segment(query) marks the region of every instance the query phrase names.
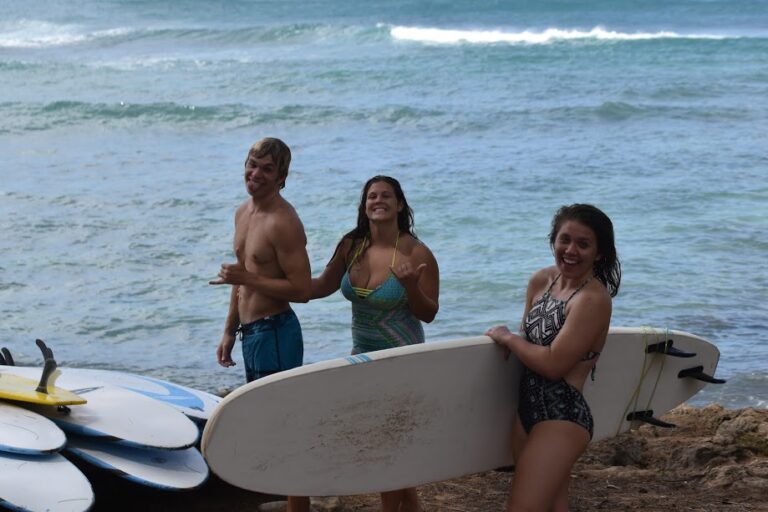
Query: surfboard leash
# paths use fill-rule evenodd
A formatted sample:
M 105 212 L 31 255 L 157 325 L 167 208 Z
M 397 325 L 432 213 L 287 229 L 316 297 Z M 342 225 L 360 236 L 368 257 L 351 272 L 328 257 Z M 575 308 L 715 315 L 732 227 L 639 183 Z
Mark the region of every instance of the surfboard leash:
M 646 336 L 647 334 L 646 327 L 643 327 L 643 339 L 645 346 L 643 363 L 640 374 L 639 380 L 635 387 L 635 389 L 628 402 L 621 417 L 620 423 L 618 423 L 615 435 L 619 434 L 622 426 L 628 415 L 629 410 L 632 406 L 634 400 L 634 409 L 637 410 L 637 402 L 639 399 L 639 393 L 647 373 L 646 366 L 648 355 L 647 349 L 648 345 Z
M 615 435 L 619 435 L 623 421 L 629 421 L 629 411 L 631 406 L 635 414 L 639 411 L 638 407 L 639 397 L 645 380 L 653 365 L 651 360 L 649 364 L 649 354 L 657 352 L 649 350 L 649 337 L 654 336 L 657 338 L 653 341 L 658 341 L 658 334 L 655 329 L 647 326 L 643 328 L 644 356 L 640 376 L 634 391 L 627 404 L 623 413 L 621 422 L 618 424 Z M 645 409 L 647 411 L 658 387 L 664 364 L 664 360 L 662 360 L 662 364 L 657 376 L 652 392 Z M 668 329 L 664 332 L 668 333 Z M 663 353 L 666 353 L 666 349 Z
M 650 410 L 650 406 L 653 399 L 657 390 L 667 357 L 663 357 L 661 363 L 651 394 L 646 405 L 645 410 Z M 670 328 L 666 328 L 664 337 L 665 341 L 667 340 L 671 340 L 669 329 Z M 672 343 L 668 343 L 665 345 L 665 349 L 662 353 L 666 356 L 668 349 L 672 347 Z M 646 344 L 646 352 L 647 350 L 647 342 Z

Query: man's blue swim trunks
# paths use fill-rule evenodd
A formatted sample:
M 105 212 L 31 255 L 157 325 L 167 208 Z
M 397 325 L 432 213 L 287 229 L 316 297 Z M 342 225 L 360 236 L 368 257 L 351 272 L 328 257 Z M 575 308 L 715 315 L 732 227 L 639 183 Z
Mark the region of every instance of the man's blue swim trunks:
M 238 330 L 241 334 L 243 356 L 246 374 L 246 378 L 248 382 L 282 371 L 301 366 L 303 362 L 303 340 L 301 328 L 299 321 L 293 310 L 290 309 L 282 313 L 263 318 L 247 324 L 241 325 Z

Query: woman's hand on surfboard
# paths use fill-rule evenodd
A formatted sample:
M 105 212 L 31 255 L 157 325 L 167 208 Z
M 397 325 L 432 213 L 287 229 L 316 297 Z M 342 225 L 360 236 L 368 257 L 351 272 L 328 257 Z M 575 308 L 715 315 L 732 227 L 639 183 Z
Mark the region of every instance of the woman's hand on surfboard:
M 492 327 L 486 331 L 485 335 L 491 338 L 497 344 L 503 347 L 504 351 L 504 355 L 505 359 L 509 358 L 511 351 L 507 341 L 512 332 L 505 326 L 501 325 Z

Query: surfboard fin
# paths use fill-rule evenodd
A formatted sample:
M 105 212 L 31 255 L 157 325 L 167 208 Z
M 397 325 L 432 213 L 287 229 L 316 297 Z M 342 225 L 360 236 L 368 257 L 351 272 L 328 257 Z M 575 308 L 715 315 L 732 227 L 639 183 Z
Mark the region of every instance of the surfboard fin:
M 60 373 L 59 371 L 57 374 L 57 364 L 53 356 L 52 350 L 40 339 L 36 339 L 36 343 L 43 355 L 44 359 L 44 365 L 41 377 L 36 391 L 41 393 L 48 394 L 48 385 L 53 383 Z
M 646 348 L 646 353 L 659 353 L 675 357 L 688 358 L 696 356 L 696 353 L 686 352 L 673 347 L 674 342 L 671 338 L 662 342 L 649 345 Z
M 54 359 L 52 350 L 48 347 L 47 346 L 44 341 L 40 339 L 36 339 L 36 344 L 41 351 L 43 355 L 43 360 Z
M 47 359 L 43 368 L 42 374 L 36 391 L 40 393 L 48 394 L 48 388 L 49 380 L 51 376 L 56 370 L 57 365 L 54 359 Z
M 678 373 L 678 378 L 693 378 L 705 382 L 715 384 L 723 384 L 727 381 L 724 379 L 719 379 L 707 374 L 703 370 L 703 365 L 694 367 L 682 370 Z
M 0 349 L 2 353 L 3 364 L 6 365 L 11 366 L 15 366 L 15 363 L 13 358 L 10 352 L 6 347 L 2 347 L 2 349 Z
M 638 421 L 652 425 L 665 428 L 675 428 L 677 425 L 658 419 L 653 416 L 653 410 L 645 410 L 643 411 L 636 411 L 632 412 L 627 415 L 626 420 L 631 422 L 634 421 Z

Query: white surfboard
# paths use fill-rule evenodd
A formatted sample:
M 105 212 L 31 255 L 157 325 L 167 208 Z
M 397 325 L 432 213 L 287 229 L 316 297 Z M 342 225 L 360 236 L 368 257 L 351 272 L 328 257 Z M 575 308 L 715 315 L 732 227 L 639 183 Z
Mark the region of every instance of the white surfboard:
M 62 448 L 66 442 L 66 437 L 61 429 L 53 422 L 46 417 L 22 407 L 5 402 L 0 402 L 0 452 L 23 454 L 44 454 L 56 452 Z
M 225 397 L 206 425 L 202 440 L 202 451 L 213 472 L 229 483 L 250 490 L 278 494 L 311 496 L 356 494 L 396 489 L 429 481 L 440 480 L 510 464 L 510 432 L 517 400 L 516 388 L 520 367 L 516 360 L 505 361 L 499 351 L 486 336 L 464 340 L 409 346 L 321 362 L 276 374 L 242 386 Z
M 49 418 L 65 431 L 79 435 L 92 436 L 119 443 L 137 447 L 161 449 L 185 449 L 194 445 L 199 437 L 199 428 L 190 419 L 173 407 L 138 393 L 114 386 L 104 385 L 101 381 L 63 374 L 57 379 L 57 386 L 70 390 L 87 399 L 87 404 L 69 406 L 65 409 L 24 403 L 20 405 Z M 40 369 L 26 367 L 2 366 L 0 372 L 23 376 L 27 376 Z
M 89 510 L 94 502 L 94 494 L 90 483 L 81 471 L 59 453 L 43 455 L 0 454 L 0 503 L 7 508 L 35 512 L 80 512 Z
M 194 447 L 183 450 L 157 450 L 139 449 L 77 436 L 70 436 L 65 450 L 97 467 L 107 470 L 121 477 L 142 485 L 168 490 L 178 491 L 195 489 L 205 483 L 209 475 L 209 469 L 200 452 Z
M 176 408 L 194 420 L 203 422 L 207 420 L 220 401 L 220 397 L 210 393 L 152 377 L 125 372 L 99 369 L 75 368 L 60 368 L 62 375 L 98 381 L 130 390 L 166 403 Z
M 206 425 L 202 439 L 202 451 L 213 472 L 229 483 L 249 490 L 284 495 L 346 495 L 385 491 L 449 479 L 512 464 L 510 432 L 516 412 L 521 365 L 514 357 L 505 362 L 500 349 L 486 336 L 409 346 L 317 363 L 276 374 L 242 386 L 225 397 Z M 713 376 L 719 354 L 714 346 L 700 338 L 676 331 L 656 331 L 649 329 L 612 329 L 587 396 L 596 421 L 595 440 L 640 424 L 621 420 L 633 412 L 653 410 L 655 418 L 694 395 L 706 383 L 690 377 L 678 378 L 679 371 L 703 366 L 703 372 Z M 678 358 L 656 353 L 646 354 L 646 348 L 662 339 L 674 339 L 674 347 L 697 352 L 693 357 Z

